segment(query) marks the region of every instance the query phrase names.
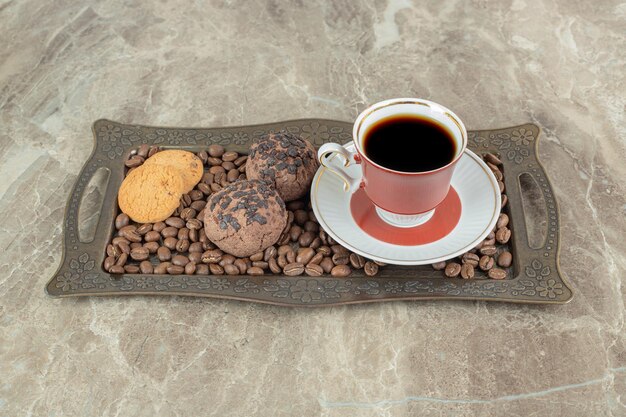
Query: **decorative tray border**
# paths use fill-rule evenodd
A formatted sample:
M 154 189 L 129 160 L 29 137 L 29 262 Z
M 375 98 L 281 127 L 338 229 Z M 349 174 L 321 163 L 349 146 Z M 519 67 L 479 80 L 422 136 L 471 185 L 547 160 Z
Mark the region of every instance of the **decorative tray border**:
M 102 268 L 107 243 L 114 229 L 114 219 L 117 213 L 116 194 L 124 176 L 124 162 L 132 150 L 143 144 L 198 151 L 216 142 L 236 151 L 246 153 L 252 140 L 266 133 L 285 129 L 303 136 L 317 146 L 327 142 L 345 143 L 351 139 L 352 123 L 320 119 L 304 119 L 256 125 L 214 128 L 179 128 L 126 125 L 103 119 L 95 122 L 92 128 L 95 140 L 94 150 L 80 172 L 67 203 L 64 220 L 63 253 L 60 266 L 45 288 L 49 295 L 58 297 L 108 295 L 181 295 L 231 299 L 289 306 L 321 306 L 397 300 L 451 299 L 498 301 L 521 303 L 567 303 L 574 296 L 571 288 L 561 274 L 559 264 L 559 212 L 552 188 L 537 155 L 539 127 L 529 124 L 500 129 L 469 132 L 469 148 L 480 154 L 492 152 L 500 155 L 503 162 L 509 208 L 510 226 L 513 231 L 512 246 L 514 261 L 513 278 L 504 280 L 446 278 L 429 266 L 411 267 L 388 265 L 374 277 L 364 276 L 360 271 L 347 278 L 321 277 L 288 277 L 280 275 L 251 276 L 149 275 L 137 274 L 111 275 Z M 540 188 L 545 203 L 547 231 L 545 241 L 540 248 L 530 248 L 526 229 L 519 177 L 525 173 L 529 174 Z M 108 180 L 94 237 L 91 241 L 79 238 L 78 216 L 79 207 L 87 186 L 95 172 L 102 168 L 107 171 Z

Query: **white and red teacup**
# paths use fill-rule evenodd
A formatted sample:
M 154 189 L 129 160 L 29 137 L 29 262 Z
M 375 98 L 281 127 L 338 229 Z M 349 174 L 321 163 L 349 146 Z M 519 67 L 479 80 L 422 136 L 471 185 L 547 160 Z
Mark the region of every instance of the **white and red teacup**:
M 336 143 L 328 143 L 321 146 L 318 152 L 318 157 L 322 165 L 343 179 L 345 183 L 344 190 L 353 192 L 360 186 L 376 207 L 377 214 L 386 222 L 397 227 L 414 227 L 426 222 L 431 218 L 437 207 L 447 196 L 455 166 L 467 147 L 467 134 L 464 124 L 454 113 L 445 107 L 430 101 L 412 98 L 399 98 L 379 102 L 363 111 L 356 120 L 353 130 L 355 153 Z M 360 164 L 363 179 L 357 180 L 348 175 L 345 168 L 354 163 Z M 340 154 L 344 160 L 343 167 L 330 162 L 329 157 L 334 154 Z M 449 140 L 450 144 L 444 144 L 441 140 Z

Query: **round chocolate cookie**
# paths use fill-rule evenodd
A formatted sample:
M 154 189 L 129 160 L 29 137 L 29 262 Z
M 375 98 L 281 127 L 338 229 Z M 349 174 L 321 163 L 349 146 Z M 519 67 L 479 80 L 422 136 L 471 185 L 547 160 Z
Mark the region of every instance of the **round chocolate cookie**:
M 259 179 L 274 183 L 277 191 L 284 201 L 288 202 L 299 198 L 308 193 L 313 178 L 319 166 L 315 149 L 310 142 L 288 132 L 281 132 L 267 134 L 252 143 L 246 166 L 247 179 Z
M 286 225 L 287 219 L 287 212 L 283 201 L 273 187 L 264 181 L 255 180 L 249 181 L 241 180 L 211 195 L 205 207 L 204 227 L 207 237 L 223 251 L 238 257 L 246 257 L 263 250 L 276 243 Z

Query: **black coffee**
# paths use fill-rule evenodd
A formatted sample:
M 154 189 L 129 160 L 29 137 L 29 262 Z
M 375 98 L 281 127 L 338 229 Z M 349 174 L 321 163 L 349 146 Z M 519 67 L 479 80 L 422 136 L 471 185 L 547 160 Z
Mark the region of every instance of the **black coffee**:
M 431 120 L 412 115 L 399 115 L 383 119 L 375 123 L 366 131 L 364 139 L 364 149 L 366 156 L 379 165 L 393 170 L 407 172 L 421 172 L 433 170 L 446 165 L 452 161 L 456 152 L 456 145 L 452 134 L 443 126 Z

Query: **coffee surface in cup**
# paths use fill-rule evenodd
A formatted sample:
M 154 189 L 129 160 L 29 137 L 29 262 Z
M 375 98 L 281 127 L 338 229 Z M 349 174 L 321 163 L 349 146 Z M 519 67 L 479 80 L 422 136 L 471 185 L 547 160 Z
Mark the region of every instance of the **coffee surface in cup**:
M 452 134 L 442 125 L 433 120 L 414 115 L 398 115 L 382 119 L 372 124 L 364 135 L 363 146 L 365 155 L 377 164 L 396 171 L 409 172 L 421 172 L 430 171 L 445 166 L 454 159 L 456 152 L 456 143 Z

